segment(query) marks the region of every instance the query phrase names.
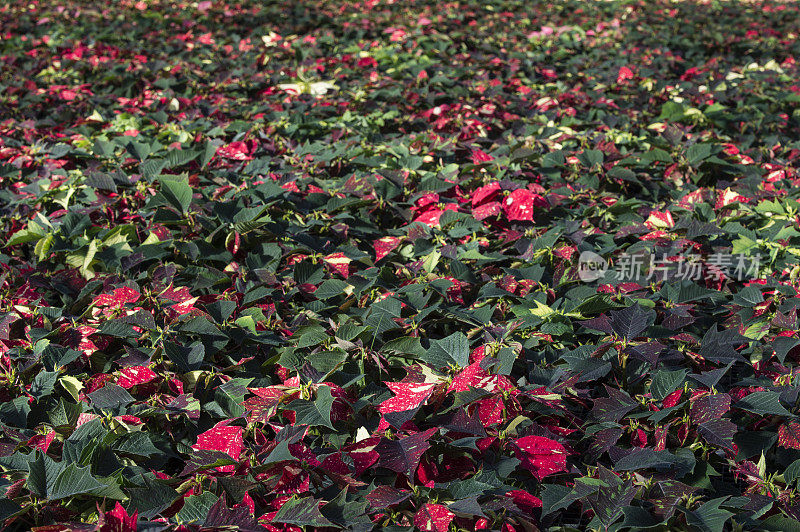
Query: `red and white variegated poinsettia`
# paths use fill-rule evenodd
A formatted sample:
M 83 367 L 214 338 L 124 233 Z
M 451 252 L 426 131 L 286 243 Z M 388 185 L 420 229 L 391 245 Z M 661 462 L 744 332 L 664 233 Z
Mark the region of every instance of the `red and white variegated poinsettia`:
M 256 422 L 267 423 L 277 412 L 278 406 L 282 403 L 289 402 L 300 395 L 300 390 L 296 387 L 284 385 L 278 385 L 262 388 L 247 388 L 256 396 L 247 399 L 242 403 L 247 412 L 248 422 L 252 423 Z
M 375 261 L 377 262 L 385 257 L 400 245 L 402 238 L 398 237 L 387 236 L 376 240 L 372 243 L 375 251 Z
M 501 195 L 501 185 L 498 181 L 493 181 L 476 189 L 471 195 L 472 214 L 476 219 L 481 220 L 500 214 L 502 210 L 501 204 L 499 200 Z
M 414 526 L 418 529 L 424 532 L 447 532 L 451 523 L 456 515 L 445 506 L 440 504 L 434 504 L 426 503 L 421 506 L 414 516 Z
M 502 207 L 509 221 L 533 221 L 535 209 L 547 206 L 547 203 L 541 195 L 525 188 L 518 188 L 510 193 L 502 202 Z
M 669 229 L 673 228 L 675 224 L 672 215 L 669 211 L 654 211 L 656 210 L 650 212 L 650 214 L 645 223 L 649 229 L 653 230 L 662 229 Z
M 556 441 L 546 437 L 531 435 L 514 440 L 514 445 L 517 457 L 522 461 L 521 466 L 529 471 L 540 481 L 547 476 L 568 470 L 566 459 L 569 453 L 563 445 Z
M 617 79 L 617 83 L 624 83 L 635 78 L 635 74 L 633 70 L 628 66 L 622 66 L 618 72 Z
M 158 378 L 158 376 L 151 368 L 144 366 L 130 366 L 120 370 L 120 375 L 117 380 L 117 383 L 124 388 L 129 389 L 142 384 L 148 383 Z
M 191 448 L 198 450 L 207 450 L 220 451 L 225 453 L 235 460 L 238 461 L 244 448 L 242 427 L 231 425 L 231 421 L 226 420 L 218 423 L 210 429 L 198 435 L 197 441 Z M 227 465 L 216 468 L 221 472 L 231 472 L 235 470 L 235 465 Z
M 493 161 L 495 160 L 494 157 L 481 150 L 476 148 L 476 149 L 471 150 L 471 161 L 477 165 Z
M 326 256 L 323 260 L 326 265 L 347 280 L 350 274 L 350 267 L 351 259 L 345 256 L 344 252 L 338 252 Z
M 115 289 L 110 293 L 103 293 L 94 298 L 93 303 L 95 306 L 100 308 L 107 307 L 118 308 L 127 303 L 136 303 L 142 295 L 139 291 L 129 287 L 121 287 Z
M 99 318 L 100 316 L 111 317 L 117 315 L 124 309 L 130 312 L 135 312 L 140 308 L 128 308 L 127 305 L 138 302 L 141 297 L 141 293 L 139 291 L 129 287 L 121 287 L 115 289 L 109 293 L 104 293 L 97 296 L 93 299 L 92 306 L 92 317 Z
M 714 207 L 716 210 L 736 204 L 748 204 L 752 199 L 728 188 L 726 189 L 717 191 L 717 195 Z
M 138 522 L 138 511 L 135 510 L 129 513 L 119 502 L 116 502 L 114 508 L 108 511 L 102 512 L 98 505 L 99 518 L 97 524 L 99 532 L 136 532 L 138 529 L 137 520 Z
M 385 430 L 390 425 L 386 418 L 387 414 L 403 412 L 413 412 L 420 408 L 434 393 L 438 389 L 443 388 L 444 380 L 426 368 L 417 366 L 413 366 L 407 369 L 407 377 L 401 382 L 385 382 L 386 386 L 393 392 L 394 396 L 381 403 L 378 408 L 382 418 L 378 427 L 378 431 Z
M 172 301 L 175 303 L 168 307 L 172 318 L 187 314 L 200 312 L 193 305 L 198 301 L 198 297 L 192 296 L 188 287 L 183 286 L 177 287 L 171 285 L 161 292 L 158 297 L 163 300 Z
M 229 144 L 221 146 L 217 149 L 216 155 L 222 158 L 238 161 L 248 161 L 253 159 L 251 152 L 251 147 L 246 142 L 240 141 L 236 141 Z
M 422 223 L 430 227 L 434 227 L 439 224 L 439 220 L 442 214 L 447 211 L 458 211 L 459 207 L 458 203 L 440 203 L 440 198 L 439 194 L 433 193 L 428 193 L 418 198 L 411 210 L 415 215 L 412 221 Z

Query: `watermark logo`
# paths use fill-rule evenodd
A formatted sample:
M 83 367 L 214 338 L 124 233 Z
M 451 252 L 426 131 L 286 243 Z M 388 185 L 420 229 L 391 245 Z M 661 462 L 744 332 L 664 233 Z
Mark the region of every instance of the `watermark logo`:
M 741 281 L 758 277 L 761 260 L 760 254 L 745 256 L 741 254 L 714 253 L 706 256 L 698 254 L 663 255 L 659 257 L 645 253 L 623 254 L 615 258 L 612 264 L 597 253 L 590 251 L 583 251 L 578 258 L 578 276 L 580 280 L 587 283 L 604 279 L 610 282 L 632 282 L 672 280 L 687 280 L 696 281 L 703 280 L 722 281 L 726 279 Z
M 584 282 L 592 282 L 604 277 L 608 269 L 608 263 L 603 257 L 596 253 L 591 251 L 583 251 L 580 255 L 578 261 L 578 274 L 580 279 Z

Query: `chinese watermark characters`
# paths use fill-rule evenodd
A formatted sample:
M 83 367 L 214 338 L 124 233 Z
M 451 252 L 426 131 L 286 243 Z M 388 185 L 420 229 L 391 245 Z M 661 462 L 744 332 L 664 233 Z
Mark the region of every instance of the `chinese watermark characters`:
M 658 256 L 645 253 L 623 254 L 615 259 L 613 265 L 595 252 L 585 251 L 580 254 L 578 265 L 578 277 L 585 282 L 600 280 L 622 282 L 638 282 L 642 281 L 653 282 L 667 280 L 681 280 L 698 281 L 702 280 L 721 281 L 728 279 L 739 281 L 758 278 L 762 257 L 758 254 L 750 255 L 734 254 L 718 252 L 710 255 L 690 254 L 666 255 Z

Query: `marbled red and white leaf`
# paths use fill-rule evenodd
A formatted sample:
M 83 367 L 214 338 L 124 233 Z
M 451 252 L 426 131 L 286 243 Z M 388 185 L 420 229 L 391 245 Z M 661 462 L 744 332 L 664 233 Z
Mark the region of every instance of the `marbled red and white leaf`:
M 375 262 L 379 261 L 388 255 L 392 251 L 398 247 L 401 242 L 401 238 L 397 237 L 387 236 L 373 241 L 373 245 L 375 252 Z
M 565 447 L 557 441 L 541 436 L 525 436 L 514 441 L 517 457 L 522 462 L 521 467 L 530 470 L 539 481 L 547 476 L 567 470 L 566 459 L 569 453 Z
M 519 188 L 510 193 L 503 201 L 502 205 L 507 217 L 510 221 L 532 221 L 535 209 L 546 204 L 541 196 L 527 189 Z
M 132 366 L 124 368 L 120 372 L 120 376 L 117 380 L 117 383 L 124 388 L 129 389 L 137 385 L 148 383 L 159 377 L 156 373 L 148 367 L 144 366 Z
M 800 450 L 800 422 L 794 421 L 788 421 L 781 425 L 778 430 L 778 445 L 779 445 L 785 448 Z
M 451 523 L 456 515 L 450 511 L 445 505 L 425 503 L 414 515 L 414 525 L 420 530 L 424 532 L 447 532 Z
M 208 450 L 221 451 L 229 455 L 235 460 L 239 460 L 241 453 L 244 448 L 243 439 L 243 428 L 238 426 L 229 425 L 230 421 L 222 421 L 209 430 L 198 435 L 197 441 L 193 448 L 199 450 Z M 219 467 L 219 472 L 232 472 L 236 467 L 232 465 Z

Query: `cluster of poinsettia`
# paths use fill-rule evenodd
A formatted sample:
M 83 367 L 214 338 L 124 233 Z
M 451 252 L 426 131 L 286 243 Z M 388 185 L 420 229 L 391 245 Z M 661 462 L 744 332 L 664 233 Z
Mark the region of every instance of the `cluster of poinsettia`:
M 470 212 L 475 219 L 482 220 L 503 215 L 499 220 L 516 221 L 532 221 L 535 207 L 547 207 L 547 203 L 541 193 L 545 192 L 541 185 L 532 184 L 527 188 L 522 188 L 515 185 L 513 190 L 503 190 L 500 183 L 496 181 L 492 181 L 469 194 L 465 194 L 459 199 L 467 203 L 463 208 Z M 420 197 L 411 209 L 415 214 L 414 222 L 420 222 L 432 227 L 438 225 L 442 214 L 447 211 L 459 211 L 461 207 L 458 201 L 445 203 L 441 202 L 439 194 L 433 193 Z
M 47 3 L 11 0 L 0 10 L 0 201 L 0 521 L 7 530 L 63 531 L 204 530 L 370 530 L 444 532 L 459 530 L 793 530 L 800 527 L 800 426 L 798 404 L 800 273 L 800 90 L 797 86 L 800 18 L 793 3 L 557 2 L 391 2 L 123 1 L 101 8 L 90 2 Z M 604 274 L 592 281 L 581 276 L 586 255 L 604 264 Z
M 309 491 L 314 478 L 326 477 L 342 488 L 366 486 L 359 479 L 369 470 L 384 468 L 398 474 L 395 486 L 379 486 L 366 495 L 374 523 L 386 518 L 386 512 L 414 496 L 413 486 L 435 487 L 444 483 L 457 483 L 479 474 L 476 466 L 490 453 L 504 450 L 516 455 L 522 468 L 540 481 L 546 477 L 567 470 L 568 449 L 553 438 L 535 435 L 506 439 L 500 438 L 499 427 L 509 418 L 523 413 L 522 403 L 531 400 L 558 408 L 558 397 L 542 388 L 523 394 L 508 378 L 485 370 L 485 349 L 481 346 L 470 355 L 471 363 L 447 381 L 424 366 L 410 366 L 403 381 L 385 383 L 394 396 L 376 406 L 382 417 L 373 435 L 362 428 L 357 431 L 356 441 L 337 450 L 323 451 L 313 449 L 303 442 L 309 426 L 322 425 L 332 428 L 352 416 L 353 395 L 332 382 L 322 382 L 308 390 L 315 395 L 315 402 L 304 401 L 299 377 L 289 377 L 281 384 L 263 388 L 247 388 L 252 395 L 243 402 L 249 423 L 270 425 L 280 438 L 273 442 L 257 431 L 248 435 L 254 438 L 255 447 L 244 444 L 244 428 L 223 421 L 199 435 L 193 449 L 200 452 L 195 456 L 211 465 L 221 457 L 230 457 L 241 465 L 224 465 L 212 469 L 220 473 L 243 473 L 242 454 L 252 452 L 255 463 L 263 465 L 253 479 L 269 484 L 271 491 L 280 495 L 269 505 L 276 509 L 263 515 L 260 520 L 269 530 L 276 527 L 268 525 L 287 502 L 294 509 L 293 494 Z M 444 531 L 453 521 L 460 526 L 486 528 L 487 519 L 467 518 L 463 512 L 452 512 L 445 504 L 423 503 L 413 513 L 413 523 L 422 530 Z M 441 430 L 434 427 L 423 430 L 412 421 L 421 408 L 438 410 L 448 394 L 467 392 L 481 389 L 487 396 L 442 418 Z M 499 486 L 497 504 L 515 508 L 533 518 L 535 508 L 541 508 L 541 500 L 523 489 Z M 439 461 L 425 454 L 434 445 L 462 442 L 465 438 L 472 441 L 473 452 L 444 455 Z M 576 429 L 562 429 L 555 423 L 541 429 L 554 437 L 568 434 Z M 316 516 L 316 525 L 335 524 L 326 520 L 328 504 L 322 504 L 321 513 L 306 509 Z M 281 417 L 298 428 L 290 431 L 276 421 Z M 394 437 L 381 436 L 388 430 L 397 433 Z M 252 499 L 245 499 L 252 513 L 254 506 Z

